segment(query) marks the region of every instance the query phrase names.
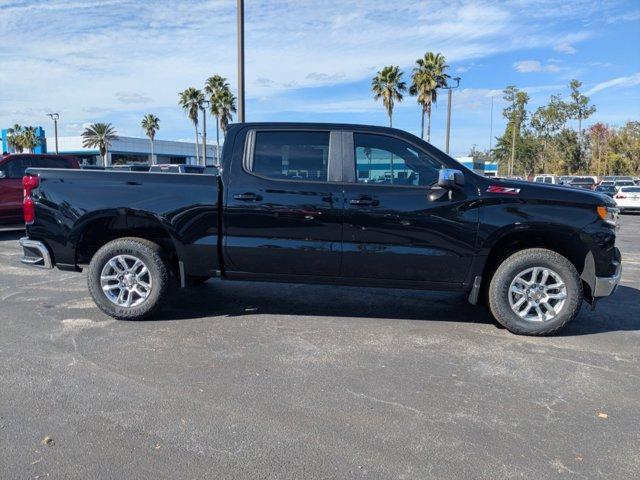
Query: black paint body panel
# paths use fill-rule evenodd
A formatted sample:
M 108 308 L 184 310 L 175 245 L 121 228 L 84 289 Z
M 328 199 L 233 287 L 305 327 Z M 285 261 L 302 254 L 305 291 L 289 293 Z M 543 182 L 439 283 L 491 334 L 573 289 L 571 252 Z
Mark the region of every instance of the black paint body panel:
M 108 218 L 119 218 L 104 225 L 124 231 L 130 226 L 167 237 L 187 275 L 212 275 L 220 271 L 227 278 L 452 290 L 469 290 L 475 276 L 482 275 L 488 257 L 511 235 L 543 235 L 575 253 L 577 259 L 592 253 L 597 276 L 610 276 L 615 254 L 615 229 L 597 216 L 597 205 L 614 206 L 613 201 L 604 195 L 575 189 L 524 182 L 496 181 L 476 175 L 439 150 L 408 133 L 390 128 L 336 124 L 264 124 L 231 125 L 227 134 L 219 176 L 79 170 L 31 169 L 30 173 L 40 175 L 40 187 L 34 191 L 36 222 L 27 228 L 29 237 L 44 241 L 52 251 L 55 264 L 61 268 L 76 268 L 82 263 L 87 227 Z M 354 183 L 354 175 L 345 163 L 349 147 L 348 133 L 354 130 L 399 137 L 439 160 L 445 167 L 463 170 L 466 185 L 449 191 L 434 187 L 372 185 Z M 331 132 L 328 182 L 270 179 L 247 172 L 245 153 L 252 130 L 296 130 L 307 129 Z M 516 189 L 509 193 L 490 193 L 488 188 L 495 185 Z M 364 196 L 375 201 L 370 205 L 354 205 L 350 200 Z

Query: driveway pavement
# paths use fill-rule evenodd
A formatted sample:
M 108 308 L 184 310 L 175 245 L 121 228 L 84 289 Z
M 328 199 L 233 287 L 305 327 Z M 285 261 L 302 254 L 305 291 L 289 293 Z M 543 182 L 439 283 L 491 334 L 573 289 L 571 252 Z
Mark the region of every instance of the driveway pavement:
M 640 478 L 640 216 L 623 216 L 619 242 L 624 258 L 623 282 L 614 296 L 601 302 L 593 313 L 584 307 L 578 318 L 557 337 L 535 338 L 514 336 L 494 323 L 484 309 L 469 306 L 459 294 L 317 286 L 211 282 L 188 292 L 178 292 L 159 319 L 137 323 L 114 321 L 97 310 L 88 295 L 84 274 L 22 268 L 17 234 L 0 233 L 0 478 L 308 479 L 322 478 L 471 479 Z

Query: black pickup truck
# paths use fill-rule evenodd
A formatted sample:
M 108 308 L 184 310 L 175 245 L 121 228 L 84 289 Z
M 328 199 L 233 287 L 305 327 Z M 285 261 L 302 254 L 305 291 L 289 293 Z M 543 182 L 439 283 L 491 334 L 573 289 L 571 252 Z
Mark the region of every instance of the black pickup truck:
M 621 275 L 621 255 L 615 245 L 618 211 L 612 199 L 600 194 L 564 187 L 514 181 L 498 181 L 476 175 L 433 146 L 406 132 L 389 128 L 340 124 L 249 123 L 232 125 L 227 133 L 219 175 L 202 175 L 44 169 L 29 169 L 24 179 L 27 238 L 22 238 L 24 264 L 78 271 L 88 266 L 88 288 L 99 309 L 118 319 L 140 319 L 150 316 L 168 296 L 170 281 L 185 287 L 216 276 L 229 280 L 312 283 L 458 291 L 465 293 L 471 303 L 487 303 L 496 320 L 515 333 L 540 335 L 555 332 L 575 317 L 584 298 L 591 304 L 615 291 Z

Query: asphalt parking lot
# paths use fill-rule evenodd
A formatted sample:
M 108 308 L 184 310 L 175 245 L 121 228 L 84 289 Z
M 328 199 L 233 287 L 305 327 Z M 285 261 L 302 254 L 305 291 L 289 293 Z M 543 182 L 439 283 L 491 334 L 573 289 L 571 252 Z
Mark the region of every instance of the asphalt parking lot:
M 584 307 L 577 320 L 558 336 L 547 338 L 516 337 L 495 324 L 485 310 L 468 305 L 461 294 L 212 281 L 189 292 L 179 292 L 157 320 L 134 323 L 114 321 L 97 310 L 88 295 L 84 274 L 22 268 L 16 234 L 0 233 L 0 478 L 179 478 L 296 479 L 395 478 L 399 479 L 604 478 L 640 478 L 640 216 L 623 216 L 618 244 L 624 255 L 623 282 L 614 296 L 601 302 L 593 313 Z

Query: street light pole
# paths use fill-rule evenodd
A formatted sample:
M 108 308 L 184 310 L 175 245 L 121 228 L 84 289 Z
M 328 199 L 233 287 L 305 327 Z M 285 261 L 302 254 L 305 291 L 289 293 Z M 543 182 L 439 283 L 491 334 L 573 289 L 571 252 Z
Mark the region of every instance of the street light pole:
M 57 113 L 50 113 L 46 116 L 50 116 L 54 122 L 54 126 L 55 146 L 55 153 L 57 154 L 59 153 L 58 142 L 58 128 L 57 123 L 59 118 L 59 114 Z
M 237 38 L 238 60 L 238 121 L 241 123 L 245 122 L 245 89 L 244 66 L 244 0 L 237 0 Z
M 203 140 L 202 138 L 203 144 L 203 166 L 207 167 L 206 166 L 207 153 L 206 134 L 206 124 L 207 110 L 210 105 L 210 101 L 205 100 L 202 102 L 203 122 Z
M 452 95 L 452 90 L 459 87 L 461 77 L 456 77 L 452 79 L 456 81 L 456 86 L 450 86 L 446 87 L 448 90 L 448 103 L 447 124 L 446 133 L 445 150 L 447 154 L 449 154 L 450 136 L 451 117 Z

